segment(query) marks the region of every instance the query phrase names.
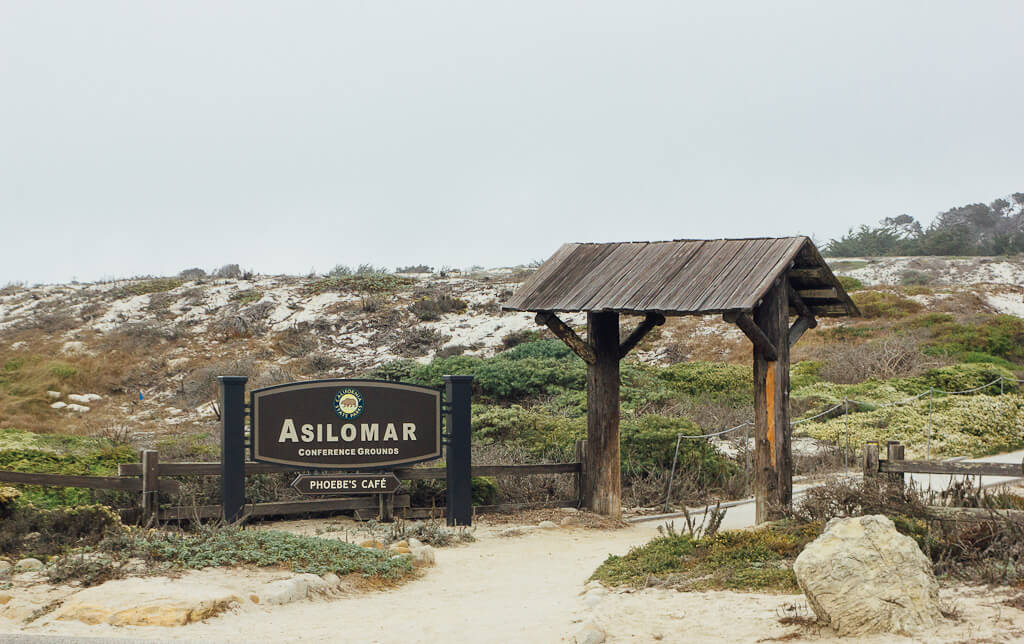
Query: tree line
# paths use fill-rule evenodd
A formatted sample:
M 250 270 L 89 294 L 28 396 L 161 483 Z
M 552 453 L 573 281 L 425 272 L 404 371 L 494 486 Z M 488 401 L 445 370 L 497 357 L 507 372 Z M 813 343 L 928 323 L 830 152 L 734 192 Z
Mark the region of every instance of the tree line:
M 986 256 L 1024 254 L 1024 193 L 1015 193 L 1008 198 L 997 199 L 990 204 L 977 203 L 950 209 L 942 213 L 926 228 L 908 214 L 884 218 L 877 227 L 862 225 L 839 238 L 830 240 L 823 249 L 823 254 L 835 257 L 876 256 L 951 255 Z

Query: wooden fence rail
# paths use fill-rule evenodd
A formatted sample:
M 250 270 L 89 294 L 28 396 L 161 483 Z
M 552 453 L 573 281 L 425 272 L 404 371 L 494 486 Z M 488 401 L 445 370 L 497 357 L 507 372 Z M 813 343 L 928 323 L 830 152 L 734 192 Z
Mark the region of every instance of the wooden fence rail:
M 125 519 L 185 520 L 219 518 L 222 512 L 221 505 L 169 505 L 159 508 L 158 493 L 176 493 L 180 491 L 180 483 L 166 477 L 185 476 L 221 476 L 221 462 L 205 462 L 161 463 L 156 450 L 141 450 L 141 462 L 120 464 L 117 477 L 81 476 L 0 471 L 0 482 L 63 487 L 77 487 L 93 489 L 112 489 L 141 493 L 141 512 L 131 509 L 121 511 Z M 372 512 L 382 519 L 390 519 L 396 511 L 398 515 L 413 518 L 444 515 L 445 507 L 412 508 L 409 495 L 375 495 L 355 498 L 349 497 L 246 504 L 244 513 L 251 517 L 345 510 L 365 511 L 368 518 Z M 577 506 L 582 498 L 582 474 L 585 470 L 585 441 L 576 441 L 577 462 L 527 465 L 478 465 L 471 468 L 472 476 L 498 477 L 561 474 L 577 474 L 577 498 L 539 502 L 477 506 L 475 511 L 506 511 L 531 508 Z M 442 467 L 399 468 L 391 470 L 400 480 L 437 480 L 446 478 L 446 469 Z M 266 463 L 246 462 L 245 474 L 289 473 L 297 474 L 306 470 Z

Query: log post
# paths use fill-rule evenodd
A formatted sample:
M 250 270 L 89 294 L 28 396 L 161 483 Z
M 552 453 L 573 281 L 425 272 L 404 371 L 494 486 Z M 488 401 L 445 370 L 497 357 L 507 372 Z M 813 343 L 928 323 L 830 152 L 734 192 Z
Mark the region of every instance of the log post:
M 394 494 L 378 494 L 379 506 L 378 520 L 382 522 L 391 522 L 394 518 Z
M 588 380 L 587 385 L 588 430 L 586 452 L 587 473 L 584 482 L 584 504 L 586 508 L 596 513 L 617 518 L 621 517 L 621 484 L 619 426 L 620 411 L 619 406 L 619 350 L 619 314 L 614 312 L 588 312 L 588 343 L 594 351 L 594 362 L 587 365 Z
M 575 443 L 575 456 L 576 460 L 580 465 L 580 471 L 577 477 L 577 506 L 583 508 L 585 496 L 585 487 L 584 482 L 587 476 L 586 457 L 586 450 L 587 440 L 577 440 Z
M 866 442 L 864 449 L 864 468 L 863 473 L 865 480 L 877 477 L 879 473 L 879 446 L 877 442 Z
M 891 440 L 887 442 L 887 457 L 890 462 L 895 461 L 900 461 L 904 460 L 905 452 L 905 446 L 901 445 L 898 441 Z M 905 481 L 905 474 L 901 472 L 890 473 L 888 475 L 889 482 L 903 489 Z
M 789 417 L 789 323 L 788 286 L 786 278 L 782 277 L 776 281 L 753 312 L 753 321 L 768 342 L 754 343 L 753 359 L 755 423 L 755 480 L 756 524 L 780 518 L 792 507 L 792 464 Z
M 159 466 L 158 451 L 145 449 L 141 453 L 142 479 L 142 520 L 145 525 L 151 525 L 156 521 L 158 510 L 158 468 Z

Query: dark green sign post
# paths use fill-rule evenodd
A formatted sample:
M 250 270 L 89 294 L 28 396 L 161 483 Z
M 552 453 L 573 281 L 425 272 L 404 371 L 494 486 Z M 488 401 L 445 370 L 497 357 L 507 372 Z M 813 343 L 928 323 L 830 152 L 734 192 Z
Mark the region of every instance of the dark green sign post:
M 446 518 L 448 526 L 470 526 L 472 522 L 471 428 L 471 414 L 472 376 L 455 376 L 445 375 L 444 379 L 447 404 L 446 422 L 447 436 L 446 467 Z
M 221 412 L 222 426 L 222 475 L 221 479 L 223 518 L 227 523 L 233 523 L 242 518 L 245 501 L 245 385 L 248 378 L 240 376 L 219 376 L 222 406 Z

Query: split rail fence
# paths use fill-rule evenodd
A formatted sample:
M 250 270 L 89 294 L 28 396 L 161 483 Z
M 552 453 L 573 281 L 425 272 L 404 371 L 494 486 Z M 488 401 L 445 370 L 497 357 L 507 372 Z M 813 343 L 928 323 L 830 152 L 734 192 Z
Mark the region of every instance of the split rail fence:
M 880 445 L 876 442 L 865 443 L 863 475 L 866 479 L 885 476 L 889 482 L 902 487 L 906 484 L 905 475 L 909 473 L 934 474 L 956 476 L 991 476 L 1017 478 L 1024 478 L 1024 463 L 970 462 L 955 461 L 911 460 L 905 459 L 905 446 L 897 441 L 886 441 L 886 458 L 880 458 Z M 932 518 L 940 520 L 987 520 L 998 517 L 1020 520 L 1024 518 L 1024 511 L 1000 509 L 961 507 L 929 506 L 928 511 Z
M 17 472 L 0 470 L 0 483 L 115 490 L 141 493 L 140 510 L 130 509 L 121 510 L 125 520 L 160 521 L 215 519 L 221 517 L 222 507 L 218 505 L 159 504 L 158 493 L 174 494 L 180 492 L 180 482 L 167 477 L 198 476 L 221 476 L 221 462 L 160 462 L 158 451 L 142 449 L 140 463 L 119 464 L 118 477 L 83 476 Z M 381 520 L 390 520 L 396 515 L 405 518 L 444 517 L 445 506 L 412 507 L 410 494 L 379 494 L 360 497 L 344 497 L 245 504 L 245 515 L 249 517 L 294 515 L 319 512 L 356 511 L 362 519 L 374 515 Z M 575 462 L 525 465 L 477 465 L 470 468 L 473 477 L 518 477 L 535 475 L 576 474 L 576 498 L 529 503 L 512 503 L 474 506 L 477 512 L 496 512 L 553 507 L 579 506 L 582 498 L 582 482 L 585 469 L 586 441 L 576 441 Z M 446 478 L 446 467 L 411 467 L 389 470 L 401 480 L 442 480 Z M 297 474 L 312 471 L 259 462 L 245 462 L 245 475 L 285 473 Z

